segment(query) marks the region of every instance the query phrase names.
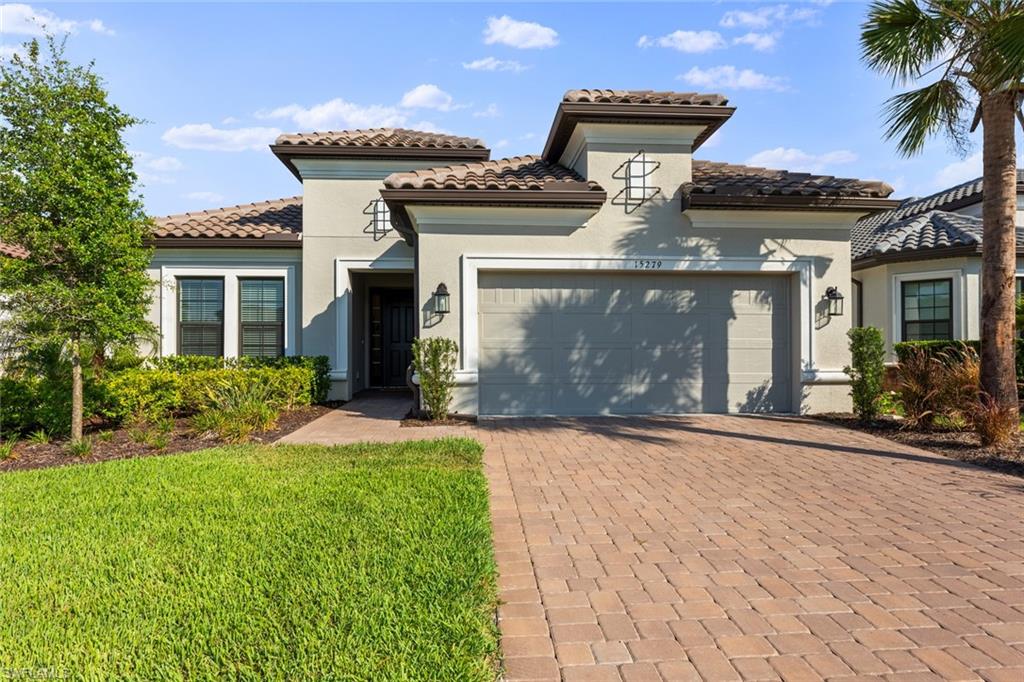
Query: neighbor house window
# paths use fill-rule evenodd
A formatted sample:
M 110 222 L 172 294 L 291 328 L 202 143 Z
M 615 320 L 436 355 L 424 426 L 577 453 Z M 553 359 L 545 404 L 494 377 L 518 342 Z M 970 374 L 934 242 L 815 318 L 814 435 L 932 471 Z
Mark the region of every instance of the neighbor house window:
M 223 356 L 224 284 L 223 278 L 179 278 L 177 282 L 178 286 L 178 353 L 182 355 Z
M 251 357 L 271 357 L 284 355 L 284 280 L 280 278 L 239 278 L 240 312 L 239 316 L 240 324 L 240 355 Z
M 943 340 L 952 338 L 952 279 L 940 279 L 938 280 L 908 281 L 902 282 L 902 341 L 926 340 Z

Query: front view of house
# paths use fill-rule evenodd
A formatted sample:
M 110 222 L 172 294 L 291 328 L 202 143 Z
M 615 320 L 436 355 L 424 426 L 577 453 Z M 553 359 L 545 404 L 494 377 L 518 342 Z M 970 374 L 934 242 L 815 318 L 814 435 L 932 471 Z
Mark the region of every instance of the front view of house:
M 299 197 L 160 218 L 151 275 L 161 283 L 151 318 L 161 331 L 159 354 L 326 354 L 332 363 L 332 398 L 347 399 L 365 388 L 405 386 L 414 336 L 444 336 L 460 344 L 455 410 L 482 415 L 670 414 L 700 412 L 811 412 L 849 409 L 846 337 L 852 314 L 843 308 L 851 283 L 850 229 L 862 216 L 895 207 L 886 184 L 696 160 L 693 154 L 735 111 L 720 95 L 641 91 L 571 90 L 559 102 L 545 147 L 540 155 L 493 160 L 481 140 L 397 128 L 282 135 L 271 149 L 303 185 Z

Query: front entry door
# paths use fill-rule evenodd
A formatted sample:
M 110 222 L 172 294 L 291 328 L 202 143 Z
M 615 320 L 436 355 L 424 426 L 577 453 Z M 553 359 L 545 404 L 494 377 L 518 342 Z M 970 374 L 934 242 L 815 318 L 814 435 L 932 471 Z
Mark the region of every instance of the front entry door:
M 388 387 L 406 387 L 406 371 L 412 360 L 412 344 L 414 336 L 415 313 L 412 290 L 381 290 L 382 336 L 382 385 Z

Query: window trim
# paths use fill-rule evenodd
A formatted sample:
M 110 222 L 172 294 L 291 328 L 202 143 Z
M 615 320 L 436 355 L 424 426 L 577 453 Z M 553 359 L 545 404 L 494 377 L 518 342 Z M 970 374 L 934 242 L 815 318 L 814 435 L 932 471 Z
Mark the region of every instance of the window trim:
M 160 270 L 160 327 L 161 337 L 159 348 L 161 356 L 177 355 L 178 344 L 176 323 L 177 307 L 177 292 L 176 281 L 178 277 L 224 277 L 224 357 L 233 358 L 238 357 L 239 345 L 239 278 L 251 277 L 260 278 L 282 277 L 285 282 L 285 357 L 298 354 L 297 333 L 299 321 L 297 265 L 249 265 L 243 266 L 223 265 L 221 260 L 210 259 L 205 265 L 161 265 Z
M 965 276 L 960 268 L 955 270 L 942 270 L 901 273 L 892 275 L 891 280 L 892 306 L 892 343 L 899 343 L 903 341 L 903 333 L 902 286 L 903 282 L 938 280 L 948 279 L 952 280 L 951 301 L 952 339 L 957 340 L 964 338 L 964 331 L 967 327 L 965 323 L 964 316 L 967 307 L 963 298 L 965 289 L 963 280 Z
M 941 283 L 949 283 L 949 294 L 948 317 L 938 321 L 949 322 L 950 338 L 953 339 L 953 320 L 954 316 L 953 307 L 953 282 L 951 278 L 936 278 L 925 280 L 909 280 L 900 282 L 900 295 L 901 305 L 905 303 L 907 298 L 905 289 L 908 284 L 921 284 L 928 283 L 932 284 Z M 906 318 L 906 308 L 901 308 L 900 333 L 901 338 L 907 338 L 906 329 L 909 322 Z M 914 339 L 917 340 L 933 340 L 931 339 Z M 933 310 L 941 309 L 936 306 Z
M 282 283 L 283 291 L 283 299 L 285 308 L 280 325 L 281 329 L 281 347 L 277 357 L 284 356 L 286 343 L 285 334 L 287 315 L 287 283 L 283 277 L 269 276 L 241 276 L 237 278 L 238 284 L 238 343 L 237 356 L 243 357 L 243 330 L 246 325 L 243 321 L 241 313 L 242 299 L 242 283 L 246 281 L 278 281 Z M 258 326 L 271 326 L 272 323 L 264 323 L 249 323 L 247 324 Z
M 181 301 L 179 281 L 212 281 L 219 280 L 221 285 L 221 318 L 219 324 L 221 354 L 213 357 L 223 357 L 225 334 L 225 314 L 227 303 L 225 296 L 225 283 L 223 277 L 211 276 L 176 276 L 175 281 L 177 292 L 175 303 L 175 329 L 177 337 L 176 346 L 176 354 L 183 354 L 181 350 L 182 340 Z M 184 323 L 208 326 L 214 327 L 214 323 Z

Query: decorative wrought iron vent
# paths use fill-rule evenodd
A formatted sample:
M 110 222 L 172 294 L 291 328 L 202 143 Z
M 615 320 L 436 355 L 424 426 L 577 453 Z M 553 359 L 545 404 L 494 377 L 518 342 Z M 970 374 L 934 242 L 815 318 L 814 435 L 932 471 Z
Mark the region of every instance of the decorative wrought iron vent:
M 660 166 L 660 162 L 652 161 L 647 158 L 644 150 L 640 150 L 632 157 L 626 161 L 613 173 L 613 177 L 623 181 L 624 186 L 613 199 L 613 203 L 623 205 L 627 213 L 631 213 L 644 203 L 654 197 L 661 191 L 660 187 L 653 186 L 650 181 L 654 171 Z
M 386 203 L 383 199 L 379 198 L 370 202 L 363 211 L 363 215 L 370 215 L 370 221 L 364 229 L 363 233 L 372 234 L 374 241 L 378 241 L 383 238 L 393 229 L 390 218 L 390 211 Z

